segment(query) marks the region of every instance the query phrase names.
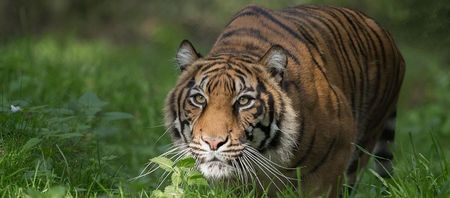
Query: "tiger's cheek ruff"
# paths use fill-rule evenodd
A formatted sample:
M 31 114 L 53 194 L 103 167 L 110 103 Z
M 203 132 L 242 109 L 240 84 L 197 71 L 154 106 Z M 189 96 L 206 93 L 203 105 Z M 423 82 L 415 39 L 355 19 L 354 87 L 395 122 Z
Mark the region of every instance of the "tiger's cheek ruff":
M 257 118 L 253 124 L 246 129 L 247 133 L 252 135 L 251 145 L 262 154 L 267 156 L 269 159 L 282 164 L 288 164 L 293 157 L 293 153 L 298 146 L 297 144 L 298 128 L 297 116 L 291 104 L 291 100 L 281 89 L 275 79 L 270 78 L 266 81 L 259 81 L 259 86 L 260 91 L 259 96 L 262 101 L 263 113 Z
M 190 131 L 192 131 L 190 123 L 186 118 L 186 112 L 183 111 L 185 105 L 185 101 L 190 87 L 194 85 L 191 77 L 197 70 L 192 70 L 190 71 L 185 71 L 180 77 L 175 88 L 169 92 L 168 96 L 165 102 L 166 106 L 165 111 L 165 125 L 167 129 L 171 132 L 172 139 L 175 145 L 179 145 L 182 146 L 188 144 L 191 138 L 191 134 Z
M 268 157 L 270 159 L 281 164 L 288 164 L 292 158 L 296 149 L 300 145 L 297 145 L 298 131 L 297 129 L 299 128 L 297 121 L 297 116 L 291 105 L 290 99 L 282 92 L 280 92 L 284 102 L 283 109 L 280 113 L 279 117 L 273 121 L 270 125 L 270 131 L 271 135 L 266 142 L 266 146 L 265 153 Z

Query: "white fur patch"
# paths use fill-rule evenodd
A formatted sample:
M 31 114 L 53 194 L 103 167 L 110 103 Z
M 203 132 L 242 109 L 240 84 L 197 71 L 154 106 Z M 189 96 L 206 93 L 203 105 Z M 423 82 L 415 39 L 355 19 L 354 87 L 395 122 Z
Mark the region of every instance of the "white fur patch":
M 217 161 L 213 161 L 211 162 L 207 162 L 199 164 L 198 168 L 201 173 L 207 178 L 210 179 L 218 179 L 227 178 L 233 175 L 234 169 L 233 167 L 222 162 Z

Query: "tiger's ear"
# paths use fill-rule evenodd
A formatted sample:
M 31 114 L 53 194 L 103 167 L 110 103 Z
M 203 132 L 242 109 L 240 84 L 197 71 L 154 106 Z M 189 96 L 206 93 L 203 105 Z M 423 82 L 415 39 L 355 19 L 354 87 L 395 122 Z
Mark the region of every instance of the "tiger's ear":
M 279 83 L 282 81 L 283 77 L 284 71 L 287 65 L 287 57 L 286 52 L 282 46 L 278 45 L 273 45 L 265 54 L 260 60 L 259 63 L 265 66 L 267 70 L 275 80 Z
M 191 43 L 187 40 L 183 40 L 180 45 L 176 55 L 176 61 L 181 71 L 185 70 L 187 66 L 188 66 L 194 62 L 196 60 L 202 56 L 195 50 L 195 49 Z

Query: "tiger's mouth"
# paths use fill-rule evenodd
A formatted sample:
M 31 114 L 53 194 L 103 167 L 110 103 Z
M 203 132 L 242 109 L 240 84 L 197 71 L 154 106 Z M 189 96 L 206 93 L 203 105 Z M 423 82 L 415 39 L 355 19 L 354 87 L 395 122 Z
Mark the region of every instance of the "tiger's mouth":
M 223 179 L 230 178 L 233 174 L 235 170 L 235 168 L 231 165 L 231 161 L 223 161 L 216 158 L 214 159 L 209 161 L 201 162 L 198 166 L 199 171 L 207 178 L 210 179 Z

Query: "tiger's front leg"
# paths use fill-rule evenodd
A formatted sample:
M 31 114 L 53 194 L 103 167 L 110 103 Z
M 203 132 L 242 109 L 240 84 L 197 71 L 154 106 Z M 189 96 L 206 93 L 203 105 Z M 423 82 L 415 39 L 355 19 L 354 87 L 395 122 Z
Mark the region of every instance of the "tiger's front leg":
M 327 104 L 322 104 L 312 108 L 312 112 L 304 115 L 305 122 L 304 130 L 304 140 L 300 140 L 298 157 L 296 166 L 300 167 L 301 175 L 301 191 L 306 197 L 326 195 L 330 197 L 335 197 L 340 196 L 345 173 L 354 149 L 354 143 L 357 131 L 351 108 L 345 97 L 339 89 L 335 87 L 334 91 L 337 97 L 333 100 L 326 101 Z M 291 172 L 291 177 L 295 177 L 295 173 Z M 302 160 L 302 164 L 297 162 Z

